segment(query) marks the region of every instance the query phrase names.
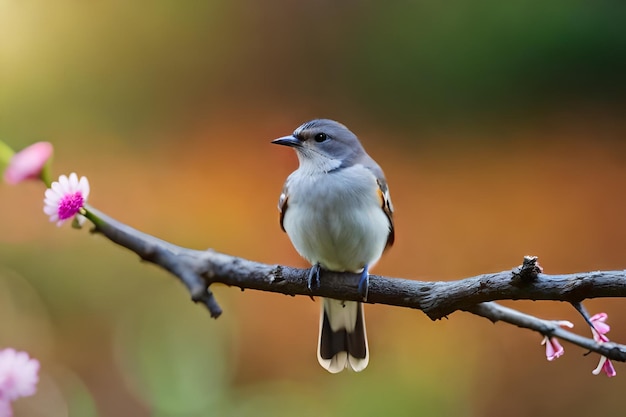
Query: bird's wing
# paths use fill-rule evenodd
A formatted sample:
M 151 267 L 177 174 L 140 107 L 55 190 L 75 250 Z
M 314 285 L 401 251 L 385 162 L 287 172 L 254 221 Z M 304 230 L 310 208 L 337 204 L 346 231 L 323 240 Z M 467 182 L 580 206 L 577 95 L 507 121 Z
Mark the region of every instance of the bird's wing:
M 386 249 L 392 246 L 394 242 L 395 236 L 393 217 L 393 207 L 390 196 L 389 190 L 384 176 L 378 176 L 376 181 L 378 185 L 378 194 L 380 199 L 381 207 L 386 215 L 389 221 L 389 233 L 386 244 L 385 249 Z
M 278 207 L 280 215 L 279 219 L 281 228 L 284 232 L 285 231 L 284 224 L 283 226 L 284 217 L 288 207 L 288 188 L 286 183 L 279 198 Z

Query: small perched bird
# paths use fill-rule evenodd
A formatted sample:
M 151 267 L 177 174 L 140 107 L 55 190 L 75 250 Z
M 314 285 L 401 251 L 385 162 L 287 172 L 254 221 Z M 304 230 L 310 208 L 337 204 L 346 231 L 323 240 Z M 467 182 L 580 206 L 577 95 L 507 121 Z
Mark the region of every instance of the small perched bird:
M 309 289 L 312 285 L 319 284 L 320 268 L 328 271 L 360 273 L 361 277 L 358 287 L 365 300 L 367 296 L 369 269 L 394 242 L 393 210 L 388 188 L 382 169 L 365 151 L 355 134 L 338 122 L 326 119 L 316 119 L 299 126 L 292 135 L 275 139 L 272 143 L 292 147 L 296 152 L 300 167 L 288 176 L 279 200 L 280 224 L 299 254 L 312 264 L 308 279 Z M 319 342 L 317 351 L 319 363 L 332 374 L 348 368 L 358 372 L 366 368 L 369 361 L 369 356 L 362 302 L 323 299 L 320 323 Z

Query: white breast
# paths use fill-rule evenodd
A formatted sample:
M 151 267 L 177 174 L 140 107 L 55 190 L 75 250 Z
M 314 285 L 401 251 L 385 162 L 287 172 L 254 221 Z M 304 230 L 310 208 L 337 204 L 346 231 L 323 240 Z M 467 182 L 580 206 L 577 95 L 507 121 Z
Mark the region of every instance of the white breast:
M 381 256 L 386 244 L 390 229 L 390 222 L 382 209 L 378 194 L 378 186 L 375 176 L 362 165 L 355 166 L 327 173 L 314 174 L 295 171 L 288 179 L 289 198 L 288 207 L 283 220 L 283 225 L 297 251 L 312 264 L 319 263 L 327 270 L 359 272 L 366 264 L 371 267 Z

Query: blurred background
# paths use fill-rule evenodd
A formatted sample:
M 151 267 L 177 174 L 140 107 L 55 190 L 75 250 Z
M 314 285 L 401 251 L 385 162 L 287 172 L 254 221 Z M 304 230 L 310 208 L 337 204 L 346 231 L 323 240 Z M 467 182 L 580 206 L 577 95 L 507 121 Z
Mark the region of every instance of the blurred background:
M 92 205 L 138 229 L 186 247 L 212 249 L 258 261 L 305 267 L 278 224 L 277 201 L 284 179 L 298 165 L 293 151 L 268 144 L 311 118 L 330 117 L 350 126 L 386 172 L 396 209 L 396 243 L 373 271 L 378 274 L 424 280 L 449 280 L 514 268 L 526 254 L 537 255 L 547 274 L 626 268 L 626 141 L 626 29 L 626 5 L 615 1 L 353 1 L 95 1 L 0 0 L 0 138 L 18 150 L 40 139 L 55 144 L 54 176 L 75 171 L 90 178 Z M 28 351 L 43 363 L 38 395 L 15 402 L 16 416 L 376 416 L 438 416 L 617 415 L 626 383 L 626 367 L 616 363 L 617 378 L 591 375 L 599 357 L 567 344 L 565 357 L 548 363 L 538 334 L 458 312 L 435 323 L 418 311 L 375 305 L 366 306 L 371 352 L 370 366 L 364 373 L 329 375 L 316 364 L 319 300 L 219 287 L 214 288 L 225 313 L 217 321 L 191 302 L 185 288 L 173 277 L 99 236 L 49 223 L 42 211 L 43 186 L 35 182 L 13 187 L 0 183 L 0 345 Z M 580 335 L 590 333 L 571 307 L 561 303 L 509 301 L 508 305 L 547 319 L 571 319 Z M 586 302 L 590 313 L 608 312 L 612 340 L 626 342 L 623 300 L 600 299 Z

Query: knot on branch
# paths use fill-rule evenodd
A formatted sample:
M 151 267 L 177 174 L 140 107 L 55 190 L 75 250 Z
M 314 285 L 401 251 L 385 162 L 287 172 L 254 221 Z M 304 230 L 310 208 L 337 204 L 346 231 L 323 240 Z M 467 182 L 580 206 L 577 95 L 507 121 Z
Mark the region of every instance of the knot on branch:
M 533 282 L 538 278 L 538 274 L 543 273 L 543 268 L 539 265 L 537 256 L 530 256 L 526 255 L 528 256 L 524 256 L 523 263 L 517 267 L 512 270 L 512 281 L 519 283 L 529 283 Z

